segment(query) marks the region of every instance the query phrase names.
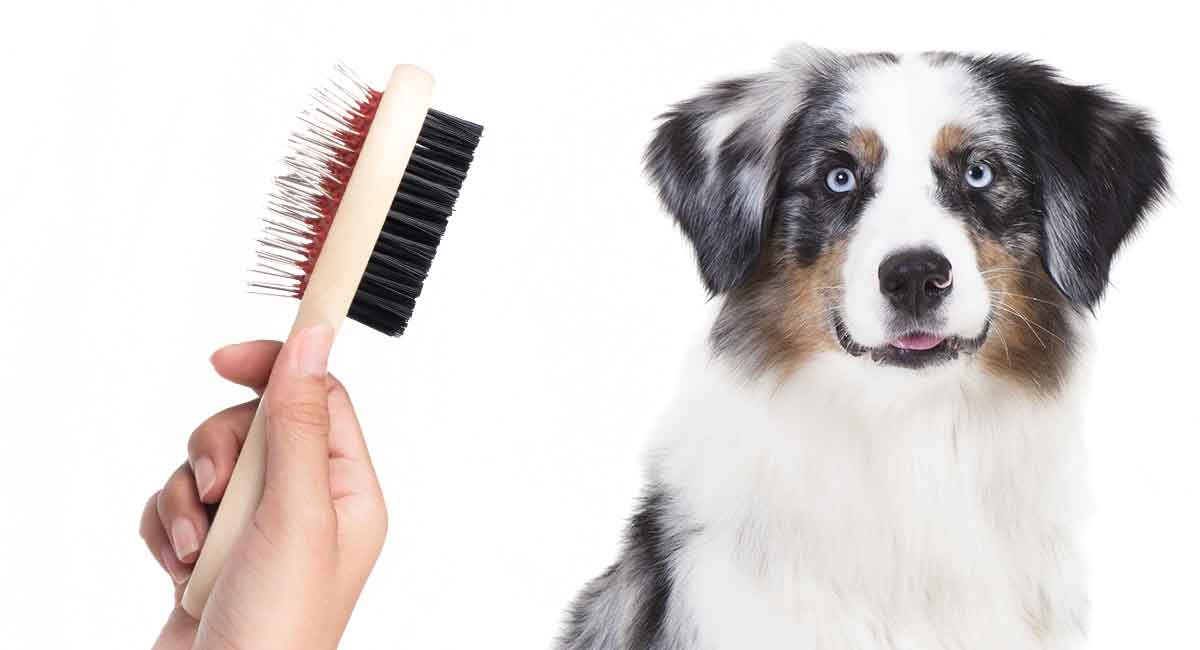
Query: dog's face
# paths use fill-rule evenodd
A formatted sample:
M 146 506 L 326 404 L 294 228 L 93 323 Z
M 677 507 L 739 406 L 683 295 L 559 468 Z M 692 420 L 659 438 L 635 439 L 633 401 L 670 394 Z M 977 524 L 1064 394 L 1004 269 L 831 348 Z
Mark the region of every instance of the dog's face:
M 986 370 L 1022 380 L 1040 391 L 1053 390 L 1061 379 L 1072 348 L 1071 312 L 1090 308 L 1103 295 L 1112 256 L 1147 208 L 1165 189 L 1164 158 L 1146 117 L 1094 88 L 1066 84 L 1045 66 L 1016 58 L 944 54 L 843 56 L 807 48 L 786 51 L 774 71 L 722 83 L 667 112 L 647 152 L 647 167 L 665 203 L 695 247 L 702 276 L 711 292 L 727 296 L 713 335 L 718 351 L 739 356 L 756 370 L 791 367 L 818 352 L 836 350 L 878 364 L 914 370 L 980 360 Z

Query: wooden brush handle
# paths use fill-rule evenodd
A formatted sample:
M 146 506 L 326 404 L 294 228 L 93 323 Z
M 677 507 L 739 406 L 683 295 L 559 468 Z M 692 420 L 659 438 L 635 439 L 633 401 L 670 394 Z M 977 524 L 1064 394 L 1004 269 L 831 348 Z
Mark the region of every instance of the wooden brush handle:
M 346 316 L 411 155 L 430 105 L 433 81 L 429 73 L 412 65 L 396 66 L 381 99 L 333 221 L 308 282 L 291 333 L 316 324 L 327 324 L 336 331 Z M 267 441 L 261 405 L 254 419 L 183 596 L 182 605 L 187 612 L 198 619 L 233 546 L 254 515 L 263 490 Z

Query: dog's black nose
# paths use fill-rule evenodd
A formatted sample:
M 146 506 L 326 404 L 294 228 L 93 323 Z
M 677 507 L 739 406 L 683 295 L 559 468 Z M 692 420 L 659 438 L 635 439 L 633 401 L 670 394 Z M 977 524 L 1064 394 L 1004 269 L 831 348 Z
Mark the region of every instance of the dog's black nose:
M 945 256 L 931 249 L 915 249 L 892 254 L 880 264 L 878 272 L 881 291 L 898 310 L 918 318 L 937 307 L 952 288 L 951 264 Z

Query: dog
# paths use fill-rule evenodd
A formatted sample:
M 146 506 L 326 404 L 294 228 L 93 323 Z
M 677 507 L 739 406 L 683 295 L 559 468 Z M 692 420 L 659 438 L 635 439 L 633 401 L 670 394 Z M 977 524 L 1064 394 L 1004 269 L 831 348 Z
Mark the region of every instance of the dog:
M 701 278 L 718 305 L 708 336 L 684 368 L 680 388 L 651 439 L 645 490 L 616 563 L 586 586 L 571 606 L 557 647 L 563 650 L 1059 649 L 1080 647 L 1087 635 L 1088 599 L 1079 531 L 1089 512 L 1086 459 L 1078 425 L 1090 319 L 1106 288 L 1112 257 L 1167 191 L 1166 159 L 1150 117 L 1099 88 L 1068 83 L 1052 68 L 1028 58 L 944 53 L 851 55 L 794 45 L 766 72 L 719 82 L 663 114 L 645 154 L 645 167 L 666 209 L 694 248 Z

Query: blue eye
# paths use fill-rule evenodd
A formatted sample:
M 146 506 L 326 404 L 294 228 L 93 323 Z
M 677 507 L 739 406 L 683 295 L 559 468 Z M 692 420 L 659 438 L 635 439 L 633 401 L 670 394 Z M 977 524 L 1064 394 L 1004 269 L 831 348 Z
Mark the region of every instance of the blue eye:
M 834 169 L 829 172 L 826 178 L 826 184 L 829 189 L 836 193 L 844 193 L 853 190 L 856 186 L 856 180 L 853 171 L 844 167 L 840 167 Z
M 984 163 L 975 163 L 968 166 L 964 175 L 965 180 L 969 186 L 979 189 L 989 186 L 992 182 L 994 178 L 994 174 L 992 168 L 988 165 Z

